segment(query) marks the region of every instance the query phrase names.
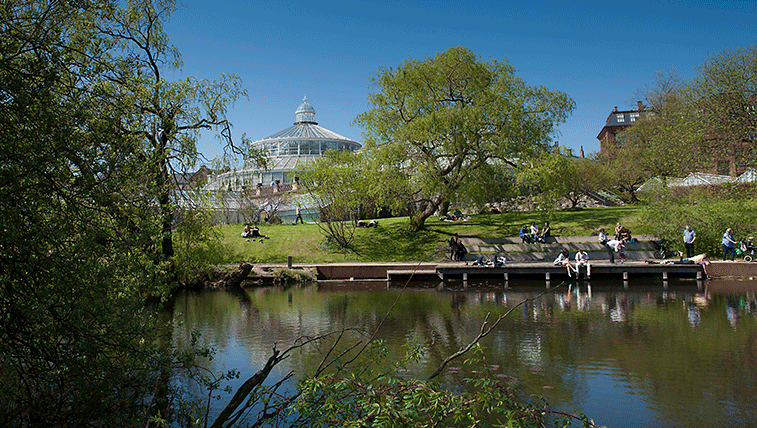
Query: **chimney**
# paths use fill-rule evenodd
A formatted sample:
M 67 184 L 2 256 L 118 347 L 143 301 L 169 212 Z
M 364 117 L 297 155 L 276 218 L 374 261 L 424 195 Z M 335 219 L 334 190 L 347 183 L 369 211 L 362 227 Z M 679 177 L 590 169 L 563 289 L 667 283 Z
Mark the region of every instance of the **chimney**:
M 585 157 L 584 155 L 584 151 L 583 146 L 580 146 L 580 158 L 584 158 Z
M 616 112 L 618 112 L 618 108 L 616 105 L 614 108 L 614 112 L 618 113 Z
M 637 107 L 639 112 L 641 112 L 643 109 L 642 101 L 637 101 Z

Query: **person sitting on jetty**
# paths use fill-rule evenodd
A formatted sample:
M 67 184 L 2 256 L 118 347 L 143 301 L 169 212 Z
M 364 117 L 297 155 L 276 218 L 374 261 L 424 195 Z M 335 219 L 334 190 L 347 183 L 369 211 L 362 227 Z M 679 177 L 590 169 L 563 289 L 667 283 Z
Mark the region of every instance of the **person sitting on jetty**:
M 591 266 L 589 262 L 589 257 L 585 250 L 579 249 L 575 256 L 575 271 L 578 277 L 581 266 L 586 266 L 587 277 L 591 277 L 590 270 Z
M 471 265 L 478 266 L 497 267 L 501 267 L 505 265 L 507 261 L 505 257 L 500 257 L 496 255 L 494 256 L 494 260 L 488 260 L 482 255 L 477 258 L 477 260 Z
M 521 237 L 523 243 L 532 243 L 529 233 L 529 230 L 527 225 L 525 225 L 520 229 L 519 234 L 520 238 Z
M 562 266 L 566 267 L 567 271 L 569 277 L 572 277 L 572 271 L 575 271 L 572 266 L 570 262 L 569 253 L 567 249 L 563 249 L 554 262 L 554 265 L 558 266 Z

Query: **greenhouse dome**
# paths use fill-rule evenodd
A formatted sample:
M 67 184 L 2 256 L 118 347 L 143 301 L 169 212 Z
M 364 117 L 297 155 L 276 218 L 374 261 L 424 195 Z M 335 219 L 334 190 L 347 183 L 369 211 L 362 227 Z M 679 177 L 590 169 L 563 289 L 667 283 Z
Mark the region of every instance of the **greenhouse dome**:
M 212 190 L 223 189 L 233 191 L 249 186 L 259 186 L 271 184 L 288 184 L 293 182 L 295 177 L 293 173 L 297 168 L 310 161 L 323 155 L 329 150 L 340 150 L 355 151 L 361 148 L 360 144 L 325 128 L 318 125 L 315 119 L 315 109 L 307 101 L 306 96 L 295 112 L 296 120 L 293 125 L 270 136 L 252 143 L 252 147 L 261 151 L 267 155 L 269 163 L 268 169 L 262 170 L 246 163 L 242 170 L 225 173 L 212 177 L 208 187 Z

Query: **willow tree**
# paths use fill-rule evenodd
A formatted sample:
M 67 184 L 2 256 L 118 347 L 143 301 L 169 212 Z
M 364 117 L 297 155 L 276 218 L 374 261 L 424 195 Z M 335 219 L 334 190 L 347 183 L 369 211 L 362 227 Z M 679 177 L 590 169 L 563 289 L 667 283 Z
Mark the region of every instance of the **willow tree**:
M 483 60 L 470 49 L 458 46 L 423 60 L 407 60 L 397 68 L 381 69 L 372 82 L 377 91 L 369 95 L 371 108 L 357 117 L 356 121 L 365 131 L 365 148 L 377 158 L 381 158 L 388 167 L 400 169 L 409 177 L 408 186 L 412 192 L 407 204 L 411 209 L 411 225 L 416 230 L 422 229 L 426 220 L 459 189 L 476 177 L 475 171 L 491 163 L 516 164 L 515 159 L 529 157 L 548 148 L 556 124 L 564 121 L 574 108 L 575 102 L 564 93 L 537 86 L 529 86 L 515 74 L 515 69 L 505 60 Z

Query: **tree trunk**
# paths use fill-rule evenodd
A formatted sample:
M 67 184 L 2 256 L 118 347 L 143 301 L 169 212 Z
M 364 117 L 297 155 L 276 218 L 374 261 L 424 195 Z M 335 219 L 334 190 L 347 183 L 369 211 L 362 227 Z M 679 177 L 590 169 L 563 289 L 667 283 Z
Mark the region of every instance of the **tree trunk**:
M 218 288 L 233 287 L 239 287 L 243 281 L 247 278 L 254 267 L 251 263 L 244 262 L 240 264 L 239 269 L 233 272 L 226 274 L 224 278 L 220 280 L 213 283 L 213 286 Z
M 419 209 L 416 214 L 411 217 L 411 226 L 414 231 L 419 231 L 425 228 L 425 220 L 434 214 L 442 203 L 444 197 L 440 195 L 433 199 L 427 202 L 424 209 Z

